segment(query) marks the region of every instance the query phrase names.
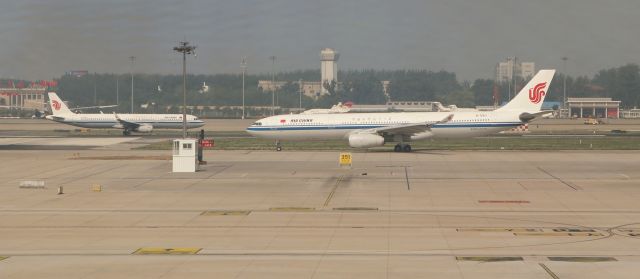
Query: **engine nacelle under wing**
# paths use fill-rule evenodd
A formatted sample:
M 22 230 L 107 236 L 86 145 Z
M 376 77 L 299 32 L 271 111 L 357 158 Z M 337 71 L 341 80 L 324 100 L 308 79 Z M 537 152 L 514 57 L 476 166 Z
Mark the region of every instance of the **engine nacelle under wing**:
M 139 126 L 133 131 L 144 133 L 148 133 L 152 132 L 153 128 L 153 126 L 149 124 L 143 124 Z
M 380 146 L 384 145 L 384 138 L 376 134 L 360 134 L 356 133 L 349 136 L 349 146 L 356 148 L 366 148 Z

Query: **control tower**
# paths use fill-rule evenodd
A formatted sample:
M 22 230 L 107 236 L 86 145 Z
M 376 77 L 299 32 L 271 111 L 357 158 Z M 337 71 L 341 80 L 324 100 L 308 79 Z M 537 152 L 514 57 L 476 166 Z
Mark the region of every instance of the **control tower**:
M 338 79 L 337 75 L 338 71 L 337 67 L 337 63 L 339 56 L 338 52 L 331 48 L 323 48 L 320 53 L 321 57 L 321 93 L 325 94 L 329 93 L 327 89 L 322 85 L 326 82 L 330 83 L 333 81 L 337 83 Z

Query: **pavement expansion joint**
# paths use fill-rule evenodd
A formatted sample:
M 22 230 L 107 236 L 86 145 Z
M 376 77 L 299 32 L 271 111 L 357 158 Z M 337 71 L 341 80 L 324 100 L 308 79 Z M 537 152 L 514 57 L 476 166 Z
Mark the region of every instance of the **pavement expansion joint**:
M 307 207 L 273 207 L 269 209 L 269 211 L 278 212 L 308 212 L 315 211 L 315 208 Z
M 327 205 L 328 207 L 328 205 L 335 194 L 336 191 L 338 187 L 344 178 L 344 175 L 341 175 L 336 181 L 331 191 L 327 197 L 324 203 L 325 208 Z
M 458 256 L 457 255 L 456 260 L 461 261 L 469 261 L 490 262 L 494 262 L 513 261 L 524 261 L 523 257 L 515 256 Z
M 559 279 L 559 277 L 544 264 L 543 263 L 539 263 L 539 264 L 551 277 L 555 279 Z
M 132 253 L 132 254 L 139 255 L 194 255 L 198 253 L 203 248 L 169 248 L 149 247 L 142 247 Z
M 340 211 L 376 211 L 379 209 L 376 207 L 335 207 L 337 208 L 333 208 L 333 210 Z
M 231 216 L 229 215 L 235 216 L 244 215 L 248 215 L 253 211 L 247 210 L 206 210 L 208 211 L 204 211 L 199 215 L 206 216 Z
M 617 261 L 617 259 L 613 257 L 548 257 L 549 260 L 554 261 L 575 262 L 602 262 L 613 261 Z

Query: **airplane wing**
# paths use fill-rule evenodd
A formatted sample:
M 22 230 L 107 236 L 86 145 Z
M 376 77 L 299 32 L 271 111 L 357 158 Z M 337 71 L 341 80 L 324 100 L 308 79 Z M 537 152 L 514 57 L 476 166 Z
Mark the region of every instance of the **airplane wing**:
M 385 134 L 388 135 L 400 135 L 411 136 L 423 132 L 430 131 L 433 125 L 439 124 L 446 123 L 452 120 L 454 115 L 452 113 L 443 119 L 435 122 L 426 122 L 414 124 L 397 125 L 393 126 L 388 126 L 380 128 L 371 129 L 362 131 L 362 132 L 367 133 L 367 132 L 380 134 L 381 135 Z
M 81 110 L 85 109 L 100 108 L 107 108 L 116 107 L 119 105 L 106 105 L 104 106 L 95 106 L 81 107 L 69 108 L 72 110 Z
M 123 120 L 114 112 L 114 115 L 116 119 L 124 129 L 133 130 L 134 130 L 141 126 L 141 124 L 134 122 Z

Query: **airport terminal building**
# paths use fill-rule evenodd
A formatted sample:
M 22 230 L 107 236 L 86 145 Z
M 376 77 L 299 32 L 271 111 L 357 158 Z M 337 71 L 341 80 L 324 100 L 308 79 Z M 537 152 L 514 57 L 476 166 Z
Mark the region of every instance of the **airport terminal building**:
M 620 109 L 619 109 L 621 101 L 615 101 L 610 98 L 568 98 L 567 102 L 569 111 L 569 116 L 575 118 L 620 118 Z
M 41 111 L 45 109 L 45 100 L 44 96 L 46 92 L 46 87 L 30 87 L 26 88 L 0 88 L 0 105 L 16 108 L 23 109 L 37 109 Z

